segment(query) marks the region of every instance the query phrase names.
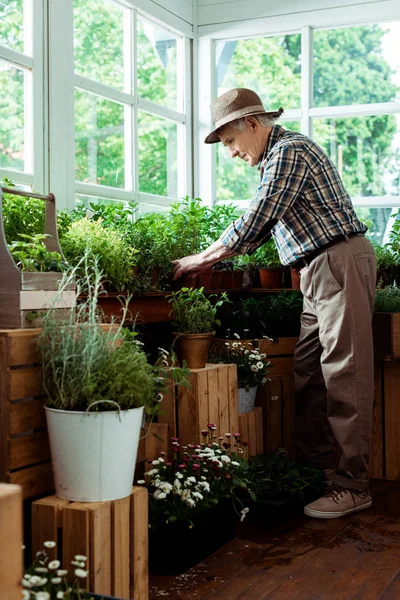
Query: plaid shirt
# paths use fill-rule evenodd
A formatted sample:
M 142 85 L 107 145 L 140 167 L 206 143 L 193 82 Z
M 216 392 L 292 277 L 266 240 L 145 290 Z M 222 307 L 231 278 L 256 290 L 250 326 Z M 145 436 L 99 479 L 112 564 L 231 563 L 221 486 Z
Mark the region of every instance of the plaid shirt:
M 272 130 L 260 162 L 260 184 L 254 198 L 246 212 L 226 229 L 220 239 L 225 246 L 240 254 L 252 253 L 273 235 L 282 265 L 289 265 L 327 243 L 338 235 L 356 232 L 365 232 L 368 228 L 357 218 L 350 198 L 344 187 L 336 168 L 331 160 L 316 143 L 302 134 L 286 130 L 276 124 Z

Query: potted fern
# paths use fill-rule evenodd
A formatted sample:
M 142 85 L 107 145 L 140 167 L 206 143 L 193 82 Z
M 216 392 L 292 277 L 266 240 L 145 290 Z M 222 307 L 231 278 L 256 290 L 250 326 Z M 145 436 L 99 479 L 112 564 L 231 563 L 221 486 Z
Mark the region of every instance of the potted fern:
M 130 495 L 134 475 L 139 437 L 144 413 L 153 414 L 158 408 L 157 398 L 162 384 L 161 368 L 149 364 L 140 344 L 132 333 L 126 335 L 122 327 L 128 308 L 128 298 L 124 305 L 121 323 L 102 325 L 98 302 L 102 274 L 96 262 L 89 264 L 86 259 L 83 266 L 85 276 L 78 285 L 78 293 L 85 291 L 85 299 L 72 307 L 66 320 L 60 321 L 52 308 L 44 317 L 39 343 L 42 356 L 44 388 L 48 398 L 45 408 L 48 427 L 56 493 L 60 497 L 77 501 L 92 501 L 113 500 Z M 80 262 L 70 276 L 65 276 L 61 284 L 61 291 L 68 283 L 69 277 L 82 267 Z
M 211 339 L 214 334 L 214 327 L 220 323 L 216 316 L 219 307 L 225 302 L 229 301 L 225 293 L 220 295 L 214 294 L 205 297 L 203 287 L 198 289 L 185 287 L 180 290 L 171 294 L 168 301 L 173 305 L 170 314 L 173 325 L 178 358 L 181 362 L 186 361 L 188 368 L 204 368 L 207 360 Z

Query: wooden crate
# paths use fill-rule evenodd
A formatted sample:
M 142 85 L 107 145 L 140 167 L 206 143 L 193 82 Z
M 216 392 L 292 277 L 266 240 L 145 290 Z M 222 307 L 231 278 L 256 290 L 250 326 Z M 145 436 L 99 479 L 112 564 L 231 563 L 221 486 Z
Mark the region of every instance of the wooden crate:
M 179 386 L 171 386 L 169 393 L 165 395 L 161 407 L 161 412 L 158 419 L 168 425 L 170 437 L 179 437 L 181 444 L 198 443 L 202 441 L 201 430 L 206 429 L 209 423 L 215 424 L 217 437 L 222 436 L 228 432 L 233 433 L 239 430 L 237 390 L 237 374 L 236 365 L 222 364 L 208 364 L 202 369 L 192 369 L 189 378 L 190 388 Z
M 399 400 L 400 378 L 400 361 L 382 361 L 383 385 L 384 425 L 384 448 L 386 479 L 391 480 L 400 480 L 400 404 Z
M 375 358 L 386 359 L 393 359 L 400 358 L 400 313 L 374 313 L 372 324 L 373 328 L 374 350 Z
M 21 600 L 21 581 L 23 573 L 23 555 L 22 544 L 23 536 L 22 513 L 22 491 L 20 486 L 0 483 L 0 598 L 3 600 Z
M 76 554 L 88 556 L 87 567 L 89 574 L 82 584 L 90 592 L 127 599 L 148 600 L 148 505 L 147 488 L 133 487 L 131 496 L 120 500 L 91 503 L 72 502 L 51 496 L 32 502 L 32 550 L 33 554 L 42 549 L 44 542 L 49 540 L 60 541 L 58 549 L 45 549 L 50 558 L 61 560 L 62 567 L 70 570 L 73 579 L 73 569 L 70 564 Z
M 239 414 L 239 431 L 241 435 L 241 441 L 248 444 L 248 456 L 253 456 L 263 452 L 263 423 L 262 407 L 257 407 L 249 413 Z

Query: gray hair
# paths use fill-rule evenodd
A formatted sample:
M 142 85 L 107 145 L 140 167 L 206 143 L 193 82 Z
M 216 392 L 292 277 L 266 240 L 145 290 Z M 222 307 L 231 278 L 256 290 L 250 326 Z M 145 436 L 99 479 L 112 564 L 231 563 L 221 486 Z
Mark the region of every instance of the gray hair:
M 254 117 L 259 123 L 263 127 L 270 127 L 274 126 L 275 119 L 265 114 L 261 114 L 259 115 L 254 115 Z M 245 128 L 245 116 L 235 120 L 227 124 L 234 128 L 243 131 Z

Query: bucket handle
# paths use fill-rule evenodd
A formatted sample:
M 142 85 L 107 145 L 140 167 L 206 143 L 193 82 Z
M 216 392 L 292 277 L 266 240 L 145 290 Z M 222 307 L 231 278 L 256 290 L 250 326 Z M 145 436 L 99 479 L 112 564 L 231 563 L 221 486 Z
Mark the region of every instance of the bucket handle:
M 118 415 L 120 423 L 121 421 L 120 413 L 121 411 L 120 405 L 116 402 L 112 400 L 97 400 L 99 401 L 95 401 L 90 404 L 89 405 L 85 411 L 85 414 L 88 413 L 93 406 L 102 403 L 109 403 L 114 405 L 117 406 L 118 410 Z

